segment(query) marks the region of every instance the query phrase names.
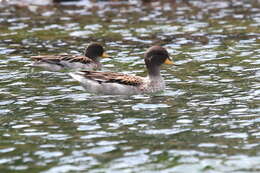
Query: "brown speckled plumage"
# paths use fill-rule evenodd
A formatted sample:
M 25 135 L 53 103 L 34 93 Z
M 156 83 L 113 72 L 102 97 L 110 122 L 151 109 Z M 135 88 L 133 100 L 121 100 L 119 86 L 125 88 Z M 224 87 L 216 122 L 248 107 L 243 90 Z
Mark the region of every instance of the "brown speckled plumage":
M 75 62 L 79 62 L 85 64 L 94 63 L 94 61 L 93 60 L 89 58 L 84 56 L 70 55 L 48 55 L 44 56 L 32 56 L 31 58 L 36 61 L 53 61 L 59 63 L 61 61 Z
M 87 71 L 81 71 L 84 73 L 84 77 L 90 79 L 94 80 L 100 83 L 116 83 L 133 86 L 137 86 L 141 85 L 143 81 L 142 77 L 135 76 L 118 73 L 110 72 L 105 72 Z

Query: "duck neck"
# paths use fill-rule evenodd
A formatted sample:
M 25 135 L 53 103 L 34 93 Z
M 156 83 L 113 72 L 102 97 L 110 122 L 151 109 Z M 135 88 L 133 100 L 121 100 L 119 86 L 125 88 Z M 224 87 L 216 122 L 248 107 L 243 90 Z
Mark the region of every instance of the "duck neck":
M 100 63 L 100 58 L 96 57 L 97 58 L 91 58 L 94 62 L 99 63 Z
M 97 68 L 99 69 L 103 66 L 102 65 L 100 61 L 100 58 L 93 58 L 92 60 L 97 64 Z
M 161 79 L 160 69 L 159 66 L 150 66 L 148 67 L 147 65 L 149 79 L 152 81 L 158 81 L 156 80 Z

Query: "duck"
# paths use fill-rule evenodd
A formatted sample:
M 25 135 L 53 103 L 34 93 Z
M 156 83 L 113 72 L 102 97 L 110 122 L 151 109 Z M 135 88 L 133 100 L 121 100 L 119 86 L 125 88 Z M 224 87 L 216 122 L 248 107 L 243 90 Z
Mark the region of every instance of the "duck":
M 45 55 L 31 56 L 31 59 L 35 61 L 29 66 L 38 67 L 42 67 L 48 70 L 53 71 L 59 71 L 64 69 L 75 70 L 90 70 L 99 69 L 103 66 L 102 65 L 100 61 L 100 58 L 106 58 L 110 57 L 105 51 L 102 45 L 98 43 L 91 43 L 85 50 L 84 55 L 72 55 L 68 54 L 50 55 Z
M 169 64 L 174 65 L 174 64 L 167 50 L 160 46 L 152 46 L 145 52 L 144 57 L 145 64 L 148 72 L 147 76 L 143 77 L 139 76 L 113 72 L 88 71 L 83 71 L 73 72 L 69 73 L 70 76 L 81 84 L 88 92 L 97 94 L 114 95 L 129 95 L 150 93 L 154 93 L 165 90 L 165 83 L 163 78 L 160 72 L 160 68 L 162 64 Z

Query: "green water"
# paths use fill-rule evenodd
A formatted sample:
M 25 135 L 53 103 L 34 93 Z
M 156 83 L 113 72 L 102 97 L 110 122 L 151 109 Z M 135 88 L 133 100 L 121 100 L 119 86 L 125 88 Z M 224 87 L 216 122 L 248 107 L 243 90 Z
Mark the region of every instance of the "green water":
M 186 2 L 178 1 L 174 4 L 166 1 L 143 4 L 138 1 L 109 3 L 101 2 L 94 4 L 84 3 L 49 6 L 31 6 L 27 7 L 0 5 L 0 127 L 0 173 L 19 172 L 29 173 L 38 172 L 48 173 L 65 172 L 116 172 L 120 173 L 145 172 L 188 173 L 206 172 L 211 173 L 224 172 L 255 173 L 260 172 L 260 32 L 260 6 L 257 0 L 217 1 L 193 1 Z M 163 45 L 170 53 L 178 66 L 164 66 L 161 71 L 167 86 L 166 91 L 155 95 L 136 95 L 128 97 L 93 95 L 88 93 L 64 72 L 49 72 L 42 69 L 28 67 L 30 55 L 45 54 L 71 53 L 80 54 L 92 40 L 104 44 L 107 51 L 114 58 L 102 60 L 104 71 L 113 71 L 146 76 L 143 59 L 143 55 L 147 48 L 155 44 Z

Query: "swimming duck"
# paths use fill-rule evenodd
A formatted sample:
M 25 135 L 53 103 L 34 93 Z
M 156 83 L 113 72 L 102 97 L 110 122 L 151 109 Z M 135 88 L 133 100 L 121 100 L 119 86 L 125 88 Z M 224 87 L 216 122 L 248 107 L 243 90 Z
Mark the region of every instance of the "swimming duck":
M 153 46 L 147 50 L 145 54 L 145 64 L 148 71 L 148 76 L 146 77 L 122 74 L 122 73 L 107 72 L 85 71 L 74 72 L 68 73 L 71 77 L 80 82 L 85 89 L 90 92 L 99 94 L 120 95 L 128 95 L 146 93 L 154 93 L 165 89 L 165 83 L 160 73 L 160 66 L 163 64 L 174 64 L 170 57 L 166 49 L 160 46 Z
M 71 55 L 67 54 L 53 55 L 47 55 L 31 56 L 31 57 L 34 61 L 34 63 L 32 63 L 32 66 L 42 67 L 48 70 L 53 71 L 59 71 L 63 69 L 86 70 L 100 69 L 101 68 L 100 57 L 105 58 L 109 57 L 109 55 L 105 53 L 104 49 L 100 44 L 96 43 L 91 43 L 85 50 L 84 56 L 80 55 Z

